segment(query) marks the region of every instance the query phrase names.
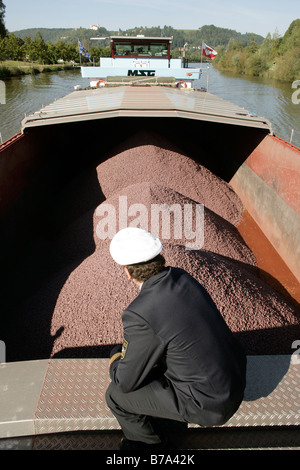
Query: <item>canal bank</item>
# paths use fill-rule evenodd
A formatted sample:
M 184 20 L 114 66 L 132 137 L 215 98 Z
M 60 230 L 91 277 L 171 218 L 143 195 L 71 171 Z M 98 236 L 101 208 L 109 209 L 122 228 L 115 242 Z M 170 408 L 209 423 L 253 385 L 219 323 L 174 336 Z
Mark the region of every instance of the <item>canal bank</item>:
M 58 72 L 64 70 L 73 70 L 75 66 L 74 64 L 45 64 L 33 63 L 14 61 L 5 61 L 0 63 L 0 79 L 6 79 L 14 77 L 19 77 L 25 75 L 35 75 L 41 73 Z

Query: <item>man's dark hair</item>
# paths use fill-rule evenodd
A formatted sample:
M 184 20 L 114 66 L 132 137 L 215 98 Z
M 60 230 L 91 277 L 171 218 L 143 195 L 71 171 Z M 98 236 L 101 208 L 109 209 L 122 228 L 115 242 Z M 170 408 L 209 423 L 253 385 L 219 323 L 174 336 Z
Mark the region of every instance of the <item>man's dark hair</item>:
M 138 281 L 143 282 L 150 278 L 152 276 L 159 273 L 165 266 L 165 258 L 160 254 L 154 258 L 146 262 L 139 263 L 130 265 L 125 265 L 129 273 L 132 277 Z

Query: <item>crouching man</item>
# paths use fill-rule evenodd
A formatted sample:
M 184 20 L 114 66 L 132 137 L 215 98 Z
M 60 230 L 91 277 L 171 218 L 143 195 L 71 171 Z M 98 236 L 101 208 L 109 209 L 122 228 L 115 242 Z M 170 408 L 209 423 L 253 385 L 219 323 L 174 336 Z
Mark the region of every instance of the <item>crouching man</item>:
M 111 241 L 110 252 L 115 262 L 123 266 L 128 279 L 135 283 L 140 289 L 139 294 L 123 313 L 122 318 L 124 333 L 123 344 L 113 349 L 110 360 L 110 370 L 111 383 L 106 393 L 107 404 L 118 421 L 124 434 L 120 449 L 127 450 L 162 449 L 166 444 L 166 436 L 159 435 L 153 425 L 153 417 L 162 418 L 207 426 L 222 425 L 236 412 L 242 400 L 245 386 L 246 364 L 245 353 L 229 329 L 216 306 L 202 285 L 182 269 L 165 266 L 165 261 L 161 253 L 163 247 L 159 239 L 148 232 L 138 228 L 129 227 L 118 232 Z

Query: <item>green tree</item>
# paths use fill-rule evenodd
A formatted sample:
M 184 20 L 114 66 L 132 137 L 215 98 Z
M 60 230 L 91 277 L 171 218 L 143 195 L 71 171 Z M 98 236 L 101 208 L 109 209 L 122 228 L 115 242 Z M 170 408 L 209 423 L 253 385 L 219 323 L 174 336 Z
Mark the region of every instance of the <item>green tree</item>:
M 35 60 L 41 63 L 48 63 L 48 47 L 39 31 L 37 32 L 33 41 L 33 60 Z
M 259 48 L 259 44 L 256 41 L 254 35 L 250 35 L 250 41 L 248 45 L 246 47 L 247 52 L 251 54 L 252 54 L 256 53 Z
M 110 57 L 111 53 L 110 47 L 94 46 L 92 46 L 89 51 L 91 58 L 97 65 L 98 61 L 99 63 L 100 57 Z
M 300 47 L 300 19 L 295 19 L 290 25 L 288 29 L 279 43 L 277 50 L 277 56 L 275 56 L 275 60 L 276 64 L 274 71 L 274 77 L 280 80 L 283 80 L 291 82 L 295 80 L 299 79 L 300 73 L 300 53 L 299 55 Z
M 247 62 L 247 73 L 252 75 L 254 76 L 258 76 L 262 75 L 262 73 L 268 69 L 268 66 L 265 60 L 261 57 L 260 57 L 259 53 L 255 53 L 257 54 L 252 55 Z
M 278 28 L 276 28 L 274 33 L 273 34 L 272 38 L 273 44 L 273 54 L 274 56 L 276 52 L 277 53 L 280 46 L 281 41 L 282 39 L 278 30 Z
M 34 47 L 33 41 L 31 37 L 29 36 L 28 36 L 24 38 L 24 50 L 25 60 L 29 60 L 31 61 L 35 60 Z
M 268 33 L 261 46 L 259 52 L 261 57 L 267 59 L 265 60 L 269 60 L 272 58 L 273 54 L 273 40 L 270 33 Z
M 64 61 L 70 61 L 72 60 L 77 61 L 78 59 L 78 48 L 77 44 L 73 44 L 72 43 L 68 44 L 65 44 L 65 46 L 63 52 L 63 57 L 62 57 Z
M 53 64 L 57 63 L 57 61 L 59 58 L 59 56 L 56 44 L 54 44 L 50 43 L 49 45 L 48 43 L 48 57 L 49 63 Z
M 2 0 L 0 0 L 0 37 L 2 38 L 6 36 L 7 32 L 4 21 L 5 13 L 6 6 L 4 4 Z
M 300 19 L 297 19 L 293 21 L 284 35 L 280 44 L 279 50 L 279 54 L 282 54 L 287 51 L 290 50 L 295 47 L 298 48 L 300 47 Z M 299 53 L 299 48 L 298 51 Z
M 1 38 L 0 36 L 0 61 L 2 61 L 6 60 L 6 56 L 5 43 L 4 38 Z
M 23 59 L 24 51 L 24 41 L 21 39 L 17 37 L 12 33 L 8 33 L 2 40 L 1 50 L 3 47 L 3 52 L 1 55 L 1 60 L 21 60 Z
M 234 38 L 230 38 L 230 39 L 227 45 L 227 49 L 226 47 L 227 52 L 233 51 L 238 51 L 243 49 L 244 45 L 242 42 Z

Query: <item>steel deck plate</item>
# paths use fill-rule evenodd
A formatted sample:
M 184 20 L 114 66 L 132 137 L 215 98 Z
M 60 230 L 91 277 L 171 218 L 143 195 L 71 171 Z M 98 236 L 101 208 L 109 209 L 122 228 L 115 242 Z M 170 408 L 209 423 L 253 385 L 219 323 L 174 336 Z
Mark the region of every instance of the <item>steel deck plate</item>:
M 29 435 L 37 435 L 79 431 L 119 431 L 119 425 L 107 406 L 105 400 L 105 393 L 110 381 L 108 370 L 108 359 L 51 359 L 47 361 L 38 361 L 2 364 L 0 368 L 0 401 L 5 404 L 0 411 L 0 438 Z M 294 361 L 295 356 L 282 355 L 284 356 L 248 356 L 247 385 L 244 399 L 237 413 L 221 428 L 247 428 L 300 426 L 300 364 Z M 189 428 L 193 432 L 198 427 L 190 423 Z

